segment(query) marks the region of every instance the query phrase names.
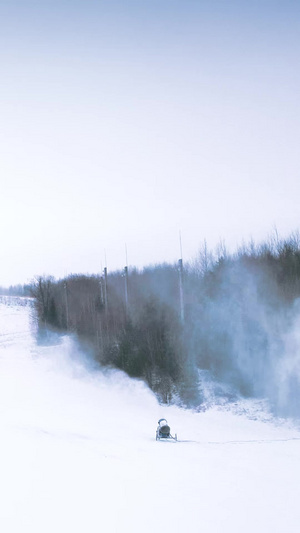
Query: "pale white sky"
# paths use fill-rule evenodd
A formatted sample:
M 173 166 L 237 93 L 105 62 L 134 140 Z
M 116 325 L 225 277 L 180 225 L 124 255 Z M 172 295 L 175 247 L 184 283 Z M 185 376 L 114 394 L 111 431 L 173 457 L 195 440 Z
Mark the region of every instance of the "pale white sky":
M 1 208 L 0 285 L 27 281 L 37 274 L 51 274 L 57 277 L 79 272 L 99 272 L 105 263 L 105 250 L 109 269 L 123 268 L 127 243 L 129 265 L 141 267 L 150 263 L 178 260 L 179 256 L 179 230 L 182 235 L 184 259 L 194 258 L 204 238 L 212 248 L 222 239 L 233 248 L 243 240 L 267 238 L 275 225 L 283 236 L 299 228 L 299 178 L 300 10 L 298 2 L 264 0 L 257 2 L 234 1 L 227 5 L 220 1 L 134 1 L 57 0 L 40 2 L 12 0 L 7 6 L 0 2 L 0 152 Z

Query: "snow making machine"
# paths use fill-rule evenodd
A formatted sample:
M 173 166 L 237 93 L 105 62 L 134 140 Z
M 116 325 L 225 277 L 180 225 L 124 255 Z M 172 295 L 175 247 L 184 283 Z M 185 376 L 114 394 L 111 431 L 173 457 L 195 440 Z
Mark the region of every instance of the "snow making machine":
M 170 428 L 166 419 L 163 418 L 158 421 L 158 426 L 156 430 L 156 440 L 167 439 L 172 439 L 176 441 L 177 441 L 177 434 L 174 436 L 171 435 Z

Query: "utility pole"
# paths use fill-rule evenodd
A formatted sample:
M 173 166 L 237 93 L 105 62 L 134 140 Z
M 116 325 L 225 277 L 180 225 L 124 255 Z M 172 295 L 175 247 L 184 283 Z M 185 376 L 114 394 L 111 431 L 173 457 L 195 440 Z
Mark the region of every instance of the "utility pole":
M 69 307 L 68 298 L 67 285 L 67 281 L 64 282 L 65 296 L 66 314 L 66 324 L 67 332 L 69 329 Z
M 126 318 L 128 318 L 128 265 L 127 250 L 127 246 L 125 243 L 125 251 L 126 261 L 126 265 L 124 269 L 124 273 L 125 291 L 125 304 Z
M 184 323 L 184 318 L 185 320 L 184 313 L 184 305 L 183 286 L 183 263 L 182 258 L 178 260 L 179 278 L 179 283 L 180 303 L 180 312 L 181 322 Z
M 103 284 L 103 280 L 102 276 L 100 276 L 99 283 L 100 293 L 100 297 L 101 305 L 104 305 L 105 302 L 104 297 Z
M 185 319 L 184 312 L 184 304 L 183 283 L 183 268 L 182 249 L 181 236 L 181 232 L 179 233 L 180 241 L 180 249 L 181 257 L 178 262 L 179 278 L 179 285 L 180 305 L 180 315 L 182 324 L 183 324 Z
M 126 265 L 124 268 L 124 272 L 125 290 L 125 301 L 126 319 L 128 316 L 128 268 Z
M 107 318 L 108 310 L 108 305 L 107 288 L 107 267 L 105 267 L 104 270 L 104 300 L 105 312 Z

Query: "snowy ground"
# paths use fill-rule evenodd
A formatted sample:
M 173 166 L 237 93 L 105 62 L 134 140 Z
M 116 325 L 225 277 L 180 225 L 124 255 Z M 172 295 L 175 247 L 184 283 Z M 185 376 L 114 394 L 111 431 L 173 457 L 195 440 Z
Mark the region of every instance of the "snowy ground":
M 140 382 L 131 380 L 120 372 L 93 372 L 79 352 L 74 341 L 65 337 L 55 346 L 38 346 L 35 341 L 31 308 L 22 301 L 3 298 L 0 302 L 0 440 L 1 444 L 0 467 L 0 531 L 6 533 L 148 532 L 157 531 L 220 533 L 254 532 L 290 533 L 299 531 L 300 513 L 298 494 L 300 479 L 300 432 L 290 423 L 264 420 L 259 412 L 257 421 L 225 409 L 213 408 L 200 414 L 176 408 L 159 406 L 153 394 Z M 157 419 L 167 417 L 173 432 L 178 434 L 178 442 L 155 442 Z M 256 407 L 247 403 L 245 409 L 252 409 L 252 418 Z

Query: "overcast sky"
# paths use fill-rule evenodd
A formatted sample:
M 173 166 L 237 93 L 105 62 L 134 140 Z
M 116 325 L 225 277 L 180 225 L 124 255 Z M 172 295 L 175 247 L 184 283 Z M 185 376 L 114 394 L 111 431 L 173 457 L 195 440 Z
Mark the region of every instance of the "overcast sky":
M 300 178 L 299 174 L 300 144 L 300 4 L 299 0 L 180 0 L 9 0 L 0 0 L 0 154 L 1 204 L 0 285 L 27 281 L 37 274 L 52 274 L 57 277 L 72 273 L 100 272 L 106 261 L 109 270 L 125 266 L 125 242 L 127 246 L 129 266 L 138 266 L 179 259 L 179 230 L 182 236 L 183 258 L 194 258 L 204 238 L 212 248 L 222 239 L 233 248 L 243 240 L 267 238 L 275 226 L 283 237 L 299 227 Z

